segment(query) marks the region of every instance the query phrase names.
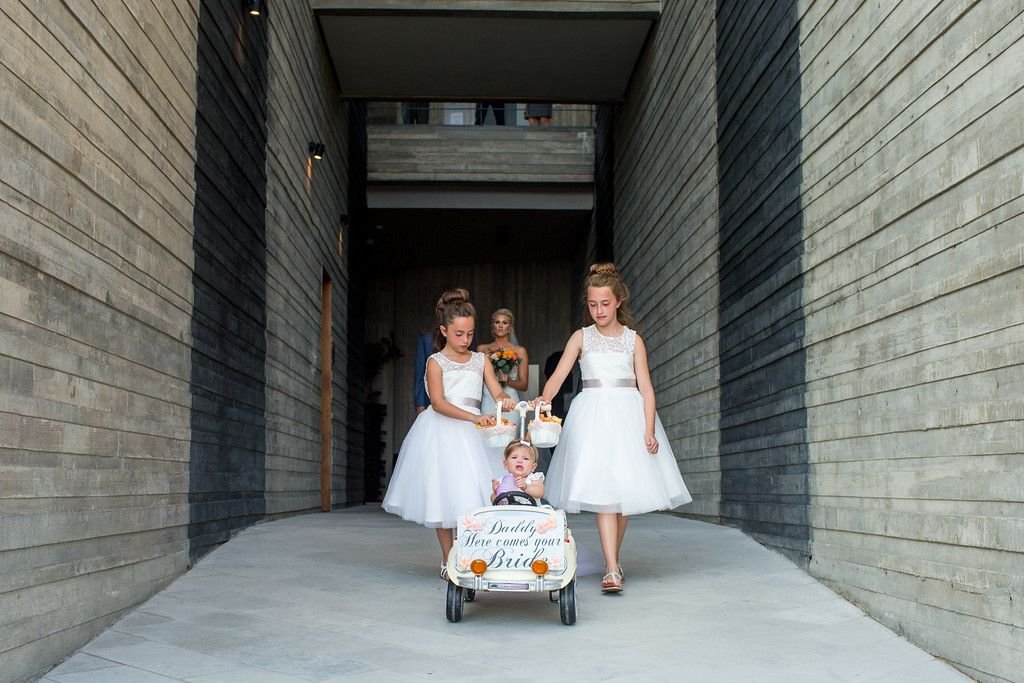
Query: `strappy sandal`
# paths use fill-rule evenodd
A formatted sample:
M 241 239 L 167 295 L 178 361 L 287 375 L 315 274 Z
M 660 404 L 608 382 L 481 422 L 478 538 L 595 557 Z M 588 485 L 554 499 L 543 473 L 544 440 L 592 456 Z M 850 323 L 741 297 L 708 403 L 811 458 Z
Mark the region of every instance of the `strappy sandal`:
M 617 565 L 617 574 L 618 572 L 620 578 L 620 582 L 624 583 L 625 579 L 625 575 L 623 569 L 621 565 Z
M 617 593 L 622 592 L 622 576 L 617 572 L 608 572 L 602 579 L 602 583 L 601 587 L 602 593 Z
M 445 565 L 441 565 L 440 570 L 440 578 L 443 580 L 447 581 L 448 579 L 448 573 L 447 566 Z

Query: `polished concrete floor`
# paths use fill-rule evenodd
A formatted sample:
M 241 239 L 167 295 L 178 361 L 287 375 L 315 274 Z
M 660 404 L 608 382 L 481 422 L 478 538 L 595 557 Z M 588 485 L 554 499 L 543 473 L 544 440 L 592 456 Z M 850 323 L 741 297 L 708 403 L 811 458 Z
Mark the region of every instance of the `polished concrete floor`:
M 201 560 L 195 568 L 127 615 L 44 678 L 54 682 L 185 681 L 239 682 L 484 680 L 527 681 L 878 681 L 939 683 L 969 679 L 882 626 L 785 559 L 732 529 L 658 513 L 632 519 L 623 550 L 625 589 L 621 595 L 601 595 L 599 549 L 592 515 L 569 517 L 580 551 L 577 598 L 580 613 L 575 626 L 563 626 L 546 594 L 480 594 L 459 623 L 451 624 L 444 617 L 445 585 L 438 577 L 439 554 L 434 533 L 369 506 L 326 514 L 310 514 L 262 524 L 245 531 Z

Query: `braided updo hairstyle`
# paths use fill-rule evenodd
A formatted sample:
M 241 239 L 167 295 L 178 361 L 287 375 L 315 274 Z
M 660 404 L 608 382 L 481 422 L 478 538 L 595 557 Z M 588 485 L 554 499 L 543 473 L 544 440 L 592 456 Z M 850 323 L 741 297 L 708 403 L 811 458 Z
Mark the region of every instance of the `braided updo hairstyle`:
M 466 317 L 476 318 L 475 308 L 469 300 L 469 292 L 464 288 L 454 288 L 444 292 L 438 300 L 435 309 L 438 326 L 435 332 L 433 343 L 433 348 L 436 353 L 444 348 L 446 341 L 440 330 L 440 326 L 448 327 L 455 318 Z
M 594 263 L 584 283 L 584 305 L 586 311 L 586 292 L 591 287 L 609 287 L 620 304 L 616 311 L 617 322 L 625 326 L 635 329 L 636 323 L 635 318 L 628 306 L 628 301 L 630 294 L 627 286 L 622 279 L 615 265 L 609 262 Z

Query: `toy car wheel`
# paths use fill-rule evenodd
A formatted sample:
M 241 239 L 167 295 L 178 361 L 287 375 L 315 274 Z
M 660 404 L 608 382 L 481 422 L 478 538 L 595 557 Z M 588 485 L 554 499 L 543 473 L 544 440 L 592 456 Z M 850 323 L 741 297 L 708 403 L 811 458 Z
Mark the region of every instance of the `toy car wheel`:
M 464 600 L 466 602 L 474 602 L 476 594 L 476 590 L 472 589 L 464 589 L 465 593 Z
M 463 613 L 463 604 L 465 595 L 462 587 L 449 582 L 447 587 L 446 610 L 446 616 L 449 622 L 455 623 L 461 620 Z
M 572 625 L 576 622 L 577 612 L 575 592 L 575 578 L 559 591 L 559 601 L 561 622 L 565 625 Z

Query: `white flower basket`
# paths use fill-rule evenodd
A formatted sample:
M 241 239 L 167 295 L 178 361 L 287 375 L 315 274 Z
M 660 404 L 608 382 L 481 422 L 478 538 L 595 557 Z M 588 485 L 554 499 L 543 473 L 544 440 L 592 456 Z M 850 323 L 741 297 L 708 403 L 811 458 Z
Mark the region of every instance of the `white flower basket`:
M 561 431 L 561 425 L 553 422 L 548 422 L 535 419 L 529 423 L 529 432 L 531 441 L 536 447 L 547 448 L 553 447 L 558 443 Z
M 513 423 L 508 425 L 504 425 L 487 427 L 483 429 L 483 433 L 486 445 L 492 448 L 503 448 L 510 443 L 516 434 L 516 427 Z

